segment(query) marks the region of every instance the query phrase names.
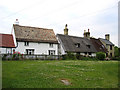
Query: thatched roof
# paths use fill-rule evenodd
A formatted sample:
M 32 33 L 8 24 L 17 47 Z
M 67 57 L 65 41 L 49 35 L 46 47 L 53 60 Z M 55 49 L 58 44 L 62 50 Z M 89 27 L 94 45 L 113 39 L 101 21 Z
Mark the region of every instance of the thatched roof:
M 53 29 L 40 28 L 36 27 L 24 26 L 17 25 L 15 24 L 13 25 L 15 32 L 16 40 L 19 41 L 24 41 L 37 42 L 41 42 L 54 43 L 58 43 L 58 42 L 54 33 Z

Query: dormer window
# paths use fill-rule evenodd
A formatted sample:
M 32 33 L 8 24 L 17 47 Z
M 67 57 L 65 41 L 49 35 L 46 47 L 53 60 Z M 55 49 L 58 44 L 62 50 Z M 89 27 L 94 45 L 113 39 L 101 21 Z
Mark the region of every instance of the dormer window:
M 80 43 L 76 43 L 75 45 L 78 49 L 80 47 Z
M 90 45 L 87 45 L 88 48 L 90 48 Z

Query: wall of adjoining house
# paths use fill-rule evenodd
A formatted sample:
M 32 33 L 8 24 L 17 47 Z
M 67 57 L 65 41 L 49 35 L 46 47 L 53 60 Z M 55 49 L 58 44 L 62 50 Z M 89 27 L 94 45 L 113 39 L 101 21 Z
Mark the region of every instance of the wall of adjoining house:
M 13 52 L 13 48 L 0 48 L 0 54 L 12 54 Z
M 111 52 L 112 53 L 112 57 L 114 57 L 114 46 L 112 46 L 112 50 L 110 50 L 110 45 L 106 45 L 108 51 L 108 55 L 109 57 Z
M 114 46 L 112 46 L 112 50 L 110 50 L 110 45 L 106 45 L 103 41 L 100 40 L 104 46 L 105 46 L 108 51 L 108 55 L 109 57 L 111 52 L 112 53 L 112 57 L 114 57 Z
M 49 43 L 39 43 L 35 42 L 37 43 L 33 42 L 29 42 L 29 46 L 25 46 L 24 44 L 26 43 L 23 42 L 18 42 L 18 47 L 14 50 L 17 51 L 23 54 L 26 54 L 26 49 L 34 49 L 34 54 L 43 54 L 48 55 L 49 53 L 48 49 L 49 50 L 55 50 L 55 55 L 58 55 L 58 44 L 53 44 L 53 48 L 49 47 Z

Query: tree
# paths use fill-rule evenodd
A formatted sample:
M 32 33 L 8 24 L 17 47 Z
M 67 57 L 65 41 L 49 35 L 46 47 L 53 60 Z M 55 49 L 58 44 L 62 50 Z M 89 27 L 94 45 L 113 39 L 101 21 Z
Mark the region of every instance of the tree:
M 119 49 L 116 45 L 114 48 L 114 51 L 115 57 L 119 57 L 120 55 L 120 47 Z

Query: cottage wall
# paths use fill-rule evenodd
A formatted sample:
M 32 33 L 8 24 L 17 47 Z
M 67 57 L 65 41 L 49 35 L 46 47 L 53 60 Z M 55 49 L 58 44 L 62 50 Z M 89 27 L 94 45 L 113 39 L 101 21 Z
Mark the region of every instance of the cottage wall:
M 110 50 L 110 45 L 105 44 L 104 42 L 100 40 L 107 49 L 108 51 L 108 56 L 111 56 L 110 53 L 112 53 L 112 58 L 113 56 L 114 58 L 114 46 L 112 46 L 112 50 Z
M 13 52 L 13 48 L 0 48 L 0 54 L 12 54 Z
M 15 50 L 15 51 L 19 51 L 20 53 L 24 54 L 28 53 L 26 51 L 26 49 L 34 49 L 34 54 L 44 54 L 48 55 L 49 54 L 49 50 L 55 50 L 55 55 L 58 55 L 58 51 L 57 47 L 58 49 L 58 44 L 53 44 L 53 45 L 52 49 L 49 45 L 49 43 L 41 43 L 33 42 L 29 42 L 29 46 L 25 46 L 25 42 L 17 42 L 18 44 L 16 45 L 18 45 L 16 49 Z

